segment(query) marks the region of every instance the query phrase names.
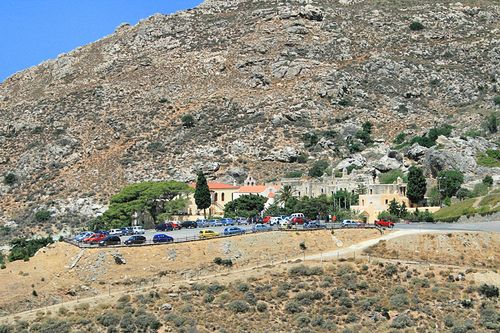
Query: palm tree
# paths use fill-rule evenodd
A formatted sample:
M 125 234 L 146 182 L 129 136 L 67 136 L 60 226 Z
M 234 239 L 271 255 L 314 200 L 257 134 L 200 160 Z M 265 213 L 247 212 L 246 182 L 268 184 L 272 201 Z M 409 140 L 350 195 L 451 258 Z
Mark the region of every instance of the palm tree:
M 290 185 L 284 185 L 281 190 L 277 192 L 277 196 L 276 203 L 279 204 L 283 204 L 283 207 L 287 208 L 286 207 L 286 206 L 289 201 L 293 196 L 295 192 Z

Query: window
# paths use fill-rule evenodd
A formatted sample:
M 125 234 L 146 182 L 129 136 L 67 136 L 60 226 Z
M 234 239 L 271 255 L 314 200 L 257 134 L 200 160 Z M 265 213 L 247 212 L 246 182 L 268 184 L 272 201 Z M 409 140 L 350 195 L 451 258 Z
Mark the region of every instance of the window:
M 388 199 L 385 199 L 385 204 L 388 204 Z
M 225 197 L 225 193 L 222 193 L 221 196 L 221 201 L 223 201 L 224 203 Z
M 374 194 L 373 193 L 373 189 L 370 189 L 370 195 Z
M 214 196 L 214 202 L 217 202 L 218 200 L 218 193 L 215 193 Z

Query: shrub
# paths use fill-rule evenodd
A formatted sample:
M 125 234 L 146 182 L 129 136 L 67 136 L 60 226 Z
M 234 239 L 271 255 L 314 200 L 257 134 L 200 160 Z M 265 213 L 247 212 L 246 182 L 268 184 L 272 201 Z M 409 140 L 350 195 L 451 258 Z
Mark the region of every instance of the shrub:
M 400 314 L 392 321 L 391 326 L 391 327 L 399 329 L 410 327 L 414 326 L 414 322 L 412 319 L 412 318 L 405 314 Z
M 244 296 L 246 301 L 250 304 L 252 305 L 256 305 L 257 301 L 257 299 L 254 293 L 250 291 L 247 291 Z
M 487 297 L 488 298 L 495 298 L 499 297 L 499 288 L 493 285 L 483 284 L 479 287 L 479 289 L 478 290 L 480 294 Z
M 339 305 L 343 306 L 347 308 L 352 308 L 353 302 L 352 304 L 352 300 L 349 297 L 345 296 L 344 296 L 339 299 Z
M 458 199 L 463 200 L 467 198 L 471 198 L 473 195 L 473 193 L 469 190 L 465 188 L 461 188 L 457 191 L 456 195 Z
M 406 135 L 404 132 L 400 132 L 395 138 L 393 141 L 394 144 L 401 144 L 405 141 Z
M 423 30 L 424 29 L 424 25 L 421 23 L 417 21 L 413 21 L 409 26 L 410 30 L 415 31 Z
M 303 173 L 304 172 L 298 171 L 292 171 L 288 173 L 285 176 L 285 178 L 298 178 L 302 177 Z
M 488 305 L 484 306 L 480 309 L 480 321 L 481 325 L 487 328 L 487 329 L 496 330 L 500 329 L 500 315 L 493 306 Z
M 212 283 L 206 287 L 206 289 L 207 293 L 212 294 L 217 294 L 225 290 L 225 287 L 222 285 L 216 282 L 214 283 Z
M 11 186 L 17 182 L 17 176 L 13 173 L 7 173 L 4 177 L 3 183 L 8 186 Z
M 489 133 L 494 134 L 496 133 L 498 129 L 497 126 L 498 126 L 497 121 L 497 117 L 494 113 L 489 116 L 488 116 L 484 125 L 484 126 Z
M 186 114 L 181 117 L 182 125 L 185 127 L 189 128 L 194 127 L 194 120 L 193 116 L 189 114 Z
M 309 176 L 314 177 L 322 177 L 325 171 L 328 167 L 329 165 L 327 161 L 321 160 L 319 160 L 315 162 L 312 167 L 309 171 Z
M 151 142 L 153 143 L 149 143 L 147 147 L 148 152 L 152 153 L 157 152 L 163 152 L 165 151 L 165 147 L 164 147 L 163 143 L 159 142 Z
M 226 306 L 235 313 L 244 313 L 249 311 L 250 309 L 250 307 L 248 303 L 242 300 L 236 300 L 231 302 Z
M 13 333 L 14 331 L 12 327 L 13 326 L 2 324 L 0 326 L 0 333 Z
M 307 163 L 309 157 L 308 155 L 304 153 L 300 153 L 298 157 L 297 158 L 297 162 L 301 164 Z M 300 175 L 299 177 L 301 177 Z
M 398 293 L 390 297 L 389 302 L 391 306 L 393 309 L 402 310 L 406 308 L 408 306 L 409 302 L 408 296 L 405 294 Z
M 301 305 L 307 305 L 312 303 L 317 300 L 321 300 L 325 295 L 320 291 L 304 291 L 306 292 L 301 292 L 296 295 L 295 298 Z
M 324 273 L 322 268 L 320 267 L 310 267 L 303 265 L 299 265 L 301 266 L 296 266 L 289 269 L 289 275 L 296 276 L 304 276 L 321 275 Z
M 264 302 L 261 301 L 257 302 L 256 308 L 258 312 L 263 312 L 267 311 L 267 304 Z
M 500 167 L 500 151 L 496 149 L 495 150 L 491 149 L 488 149 L 485 153 L 481 153 L 477 156 L 476 160 L 479 165 L 486 167 Z
M 482 183 L 489 187 L 491 187 L 493 184 L 493 180 L 492 176 L 488 175 L 483 178 Z
M 386 276 L 394 276 L 392 275 L 397 274 L 398 270 L 397 266 L 396 266 L 393 264 L 388 264 L 385 269 L 385 272 Z
M 291 301 L 287 303 L 286 302 L 285 308 L 286 312 L 290 313 L 291 314 L 298 313 L 302 312 L 302 308 L 298 302 L 296 301 Z
M 139 332 L 148 332 L 148 328 L 150 330 L 156 331 L 161 327 L 161 323 L 160 323 L 155 315 L 151 313 L 145 313 L 136 317 L 136 318 L 135 322 Z
M 214 263 L 221 266 L 232 267 L 233 263 L 231 259 L 223 259 L 219 257 L 215 257 L 213 261 Z
M 22 260 L 26 261 L 36 253 L 39 249 L 44 247 L 54 242 L 51 237 L 48 237 L 44 238 L 34 239 L 28 240 L 24 238 L 15 239 L 10 242 L 12 247 L 9 254 L 9 261 Z
M 117 326 L 120 322 L 120 318 L 116 313 L 110 312 L 105 312 L 97 317 L 97 322 L 106 327 L 112 327 Z
M 304 327 L 308 326 L 311 322 L 311 321 L 310 317 L 306 314 L 301 314 L 297 316 L 295 320 L 298 326 L 300 327 Z
M 495 105 L 500 105 L 500 95 L 496 96 L 495 96 L 493 100 Z
M 51 212 L 47 210 L 43 209 L 38 211 L 35 214 L 35 220 L 38 222 L 43 222 L 49 220 L 51 216 Z
M 215 297 L 213 294 L 206 294 L 203 299 L 204 303 L 212 303 L 214 301 Z

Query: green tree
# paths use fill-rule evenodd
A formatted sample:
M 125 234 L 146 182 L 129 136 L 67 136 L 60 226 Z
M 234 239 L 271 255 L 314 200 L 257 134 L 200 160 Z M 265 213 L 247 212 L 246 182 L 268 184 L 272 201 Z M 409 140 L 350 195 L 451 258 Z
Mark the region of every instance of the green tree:
M 260 195 L 242 195 L 236 199 L 226 204 L 224 210 L 224 215 L 227 217 L 235 217 L 239 216 L 244 217 L 248 217 L 255 216 L 259 214 L 264 210 L 264 206 L 268 199 Z
M 181 117 L 182 125 L 185 127 L 189 128 L 194 127 L 194 119 L 192 115 L 188 114 L 185 114 Z
M 294 192 L 295 192 L 293 189 L 290 185 L 286 185 L 281 188 L 281 190 L 277 193 L 276 197 L 277 197 L 276 203 L 279 204 L 283 204 L 284 208 L 288 208 L 289 206 L 290 199 L 294 196 Z
M 425 176 L 424 175 L 422 169 L 414 166 L 411 166 L 409 170 L 408 176 L 407 195 L 411 202 L 415 203 L 419 203 L 423 201 L 427 188 Z
M 181 208 L 185 208 L 187 201 L 183 196 L 193 191 L 184 183 L 173 181 L 167 181 L 165 182 L 145 182 L 128 185 L 111 198 L 108 210 L 93 224 L 97 227 L 102 227 L 111 228 L 127 226 L 131 224 L 133 213 L 149 213 L 155 223 L 159 215 L 165 212 L 165 210 L 176 205 L 178 201 L 185 203 Z
M 397 216 L 399 216 L 401 208 L 400 204 L 394 199 L 390 201 L 389 204 L 388 212 L 392 215 Z
M 298 212 L 302 212 L 306 217 L 311 219 L 315 219 L 319 216 L 323 216 L 330 212 L 332 207 L 331 199 L 325 195 L 321 195 L 321 196 L 313 198 L 314 197 L 303 197 L 298 200 L 294 207 L 294 211 Z
M 52 215 L 50 211 L 44 209 L 37 211 L 35 214 L 35 219 L 37 222 L 41 222 L 48 221 Z
M 492 176 L 488 175 L 483 178 L 482 183 L 488 186 L 489 187 L 491 187 L 493 184 L 493 180 Z
M 409 26 L 410 30 L 415 31 L 423 30 L 424 29 L 424 25 L 420 22 L 416 21 L 413 21 Z
M 403 218 L 407 217 L 408 213 L 407 207 L 405 202 L 403 202 L 400 207 L 398 215 L 399 217 Z
M 312 167 L 309 171 L 309 176 L 314 177 L 322 177 L 325 171 L 328 167 L 329 165 L 327 161 L 321 160 L 319 160 L 315 162 Z
M 367 121 L 362 124 L 362 130 L 367 133 L 370 134 L 372 133 L 373 124 L 371 122 Z
M 441 195 L 437 186 L 433 186 L 429 191 L 428 196 L 428 204 L 431 206 L 436 206 L 440 205 L 441 199 Z
M 204 174 L 200 171 L 197 178 L 196 187 L 194 196 L 195 200 L 195 204 L 196 204 L 198 209 L 203 209 L 204 213 L 204 217 L 206 218 L 206 209 L 211 206 L 211 196 L 208 184 Z
M 447 171 L 442 171 L 438 173 L 438 180 L 439 188 L 443 198 L 449 198 L 455 195 L 460 188 L 464 181 L 464 176 L 460 171 L 454 170 L 445 170 Z

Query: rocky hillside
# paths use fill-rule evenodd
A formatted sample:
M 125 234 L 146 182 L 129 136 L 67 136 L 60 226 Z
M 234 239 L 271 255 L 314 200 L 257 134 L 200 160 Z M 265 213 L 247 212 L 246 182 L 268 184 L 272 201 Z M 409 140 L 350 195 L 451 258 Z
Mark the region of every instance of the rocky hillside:
M 499 30 L 500 6 L 495 1 L 430 1 L 296 0 L 292 1 L 252 0 L 217 1 L 208 0 L 197 8 L 172 15 L 155 15 L 133 26 L 122 24 L 112 35 L 14 75 L 0 85 L 0 175 L 16 175 L 0 184 L 0 220 L 8 221 L 22 212 L 31 212 L 43 205 L 50 205 L 61 213 L 96 214 L 110 195 L 128 182 L 169 178 L 190 181 L 198 169 L 225 181 L 239 180 L 251 171 L 260 181 L 281 176 L 287 171 L 306 168 L 315 159 L 327 159 L 333 163 L 349 157 L 353 152 L 349 143 L 364 121 L 374 123 L 375 150 L 385 156 L 365 154 L 365 158 L 402 160 L 387 155 L 392 139 L 403 130 L 409 136 L 421 135 L 434 125 L 451 124 L 457 141 L 446 142 L 455 146 L 457 158 L 466 151 L 473 157 L 466 165 L 471 178 L 477 170 L 473 155 L 490 147 L 497 138 L 463 140 L 457 138 L 470 130 L 479 130 L 486 117 L 498 109 L 500 54 Z M 189 120 L 181 122 L 182 115 L 193 115 L 193 127 Z M 426 154 L 414 146 L 416 158 Z M 442 158 L 441 167 L 450 162 L 450 158 Z M 316 134 L 317 140 L 303 140 Z M 366 148 L 358 144 L 356 151 Z

